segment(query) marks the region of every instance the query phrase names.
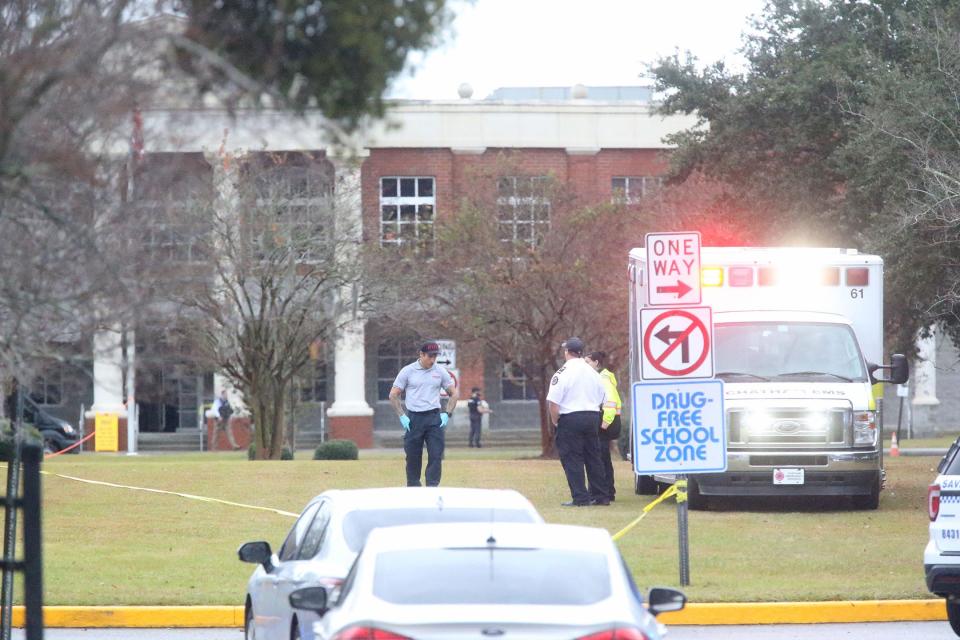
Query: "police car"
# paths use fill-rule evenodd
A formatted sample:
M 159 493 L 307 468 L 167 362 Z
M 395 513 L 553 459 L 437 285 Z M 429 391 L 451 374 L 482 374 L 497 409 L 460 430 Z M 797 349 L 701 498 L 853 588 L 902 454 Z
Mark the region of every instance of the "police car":
M 952 445 L 937 467 L 938 475 L 934 483 L 929 486 L 927 503 L 930 522 L 929 528 L 930 538 L 924 553 L 924 568 L 928 589 L 937 596 L 945 598 L 948 618 L 954 632 L 960 637 L 960 437 Z

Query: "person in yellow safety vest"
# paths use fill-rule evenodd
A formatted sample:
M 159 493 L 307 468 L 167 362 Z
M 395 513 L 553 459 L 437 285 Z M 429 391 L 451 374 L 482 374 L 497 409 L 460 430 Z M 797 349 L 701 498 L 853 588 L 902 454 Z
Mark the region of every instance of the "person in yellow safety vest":
M 600 444 L 600 455 L 603 472 L 602 485 L 598 488 L 598 492 L 611 502 L 615 500 L 616 493 L 611 455 L 612 444 L 618 440 L 621 430 L 621 417 L 622 403 L 617 388 L 617 382 L 613 373 L 606 368 L 607 360 L 607 354 L 602 351 L 595 351 L 585 357 L 585 361 L 599 373 L 605 389 L 605 400 L 601 408 L 601 422 L 598 433 Z

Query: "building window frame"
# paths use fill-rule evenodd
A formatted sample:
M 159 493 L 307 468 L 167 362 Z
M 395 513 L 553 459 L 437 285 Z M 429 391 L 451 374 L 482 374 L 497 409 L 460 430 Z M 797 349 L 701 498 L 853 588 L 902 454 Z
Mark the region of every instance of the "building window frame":
M 377 358 L 377 401 L 382 402 L 389 401 L 389 393 L 401 368 L 418 359 L 418 348 L 416 344 L 416 340 L 408 336 L 401 338 L 384 338 L 378 343 Z
M 293 243 L 297 250 L 294 258 L 298 263 L 311 264 L 327 259 L 323 250 L 312 251 L 318 242 L 328 241 L 328 229 L 323 228 L 330 218 L 327 213 L 333 206 L 333 183 L 318 159 L 303 161 L 298 158 L 283 158 L 269 166 L 261 167 L 254 177 L 255 206 L 263 215 L 272 214 L 276 218 L 274 222 L 257 229 L 258 254 L 263 258 L 267 255 L 267 247 L 281 238 Z
M 498 238 L 505 243 L 519 243 L 534 247 L 539 246 L 550 227 L 552 204 L 548 194 L 550 180 L 549 176 L 514 176 L 499 176 L 497 183 Z
M 29 390 L 30 398 L 39 406 L 60 406 L 63 402 L 63 369 L 61 363 L 50 363 L 40 372 L 35 375 Z
M 501 369 L 500 376 L 500 388 L 502 401 L 507 402 L 524 402 L 533 400 L 537 400 L 537 395 L 530 380 L 521 369 L 519 361 L 505 361 Z
M 663 183 L 663 176 L 611 176 L 611 191 L 614 202 L 633 204 L 639 203 L 646 197 L 650 196 L 661 188 Z
M 378 181 L 379 195 L 380 247 L 412 248 L 428 255 L 432 255 L 435 237 L 436 201 L 436 178 L 432 176 L 421 176 L 392 175 L 380 177 Z
M 319 357 L 310 360 L 296 380 L 297 398 L 300 403 L 318 403 L 327 401 L 327 387 L 329 376 L 329 367 L 326 359 L 322 353 Z

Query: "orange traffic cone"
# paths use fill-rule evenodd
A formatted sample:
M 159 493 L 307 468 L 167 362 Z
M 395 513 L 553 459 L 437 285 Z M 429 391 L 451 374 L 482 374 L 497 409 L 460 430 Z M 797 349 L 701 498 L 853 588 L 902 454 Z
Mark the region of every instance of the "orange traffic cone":
M 900 452 L 898 444 L 897 436 L 896 432 L 893 432 L 890 446 L 889 451 L 889 455 L 892 457 L 900 457 Z

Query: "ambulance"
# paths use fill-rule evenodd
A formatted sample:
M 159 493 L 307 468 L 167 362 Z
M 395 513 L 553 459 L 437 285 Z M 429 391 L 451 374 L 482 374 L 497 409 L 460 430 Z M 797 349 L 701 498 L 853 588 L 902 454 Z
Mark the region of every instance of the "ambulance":
M 849 496 L 857 509 L 877 509 L 884 482 L 882 439 L 882 383 L 903 384 L 909 375 L 906 357 L 893 354 L 889 365 L 883 366 L 883 259 L 851 249 L 801 248 L 705 247 L 700 250 L 701 306 L 711 307 L 713 376 L 723 381 L 727 468 L 725 472 L 692 474 L 687 481 L 690 508 L 707 508 L 710 497 L 763 496 Z M 648 306 L 646 269 L 651 266 L 642 247 L 629 253 L 630 307 L 630 385 L 642 381 L 641 310 Z M 640 475 L 636 480 L 637 494 L 656 494 L 672 477 Z M 678 298 L 689 293 L 680 279 L 677 306 L 690 303 Z

